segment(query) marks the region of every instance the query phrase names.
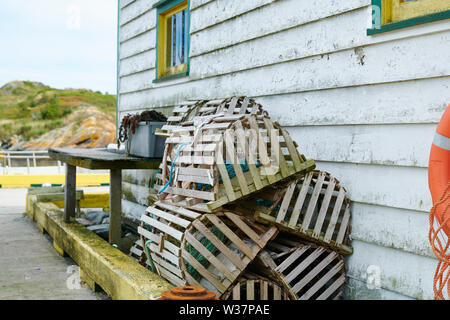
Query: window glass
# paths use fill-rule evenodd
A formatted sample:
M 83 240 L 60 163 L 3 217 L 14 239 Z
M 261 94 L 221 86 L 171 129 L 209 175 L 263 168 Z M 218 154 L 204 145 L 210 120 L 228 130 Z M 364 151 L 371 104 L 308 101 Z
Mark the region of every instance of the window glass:
M 167 61 L 167 67 L 173 67 L 182 64 L 186 63 L 187 49 L 186 40 L 186 10 L 184 10 L 168 18 L 167 23 L 167 46 L 166 50 L 167 56 L 166 63 Z

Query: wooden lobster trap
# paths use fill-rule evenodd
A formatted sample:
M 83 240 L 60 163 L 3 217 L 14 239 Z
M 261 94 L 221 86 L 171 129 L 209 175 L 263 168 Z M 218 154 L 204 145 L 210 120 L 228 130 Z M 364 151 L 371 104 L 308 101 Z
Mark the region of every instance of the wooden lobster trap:
M 304 244 L 288 238 L 279 237 L 274 241 L 270 242 L 264 250 L 260 253 L 250 269 L 269 277 L 287 289 L 292 299 L 300 300 L 319 300 L 340 299 L 342 295 L 343 289 L 346 279 L 344 259 L 336 252 L 314 244 Z
M 226 211 L 221 213 L 205 214 L 193 222 L 186 231 L 181 245 L 183 262 L 181 265 L 182 273 L 188 284 L 196 286 L 201 286 L 211 291 L 216 292 L 219 297 L 226 293 L 235 281 L 245 270 L 248 264 L 252 262 L 260 251 L 264 248 L 268 241 L 274 238 L 278 232 L 277 227 L 267 227 L 257 224 L 248 218 Z
M 284 287 L 280 286 L 275 282 L 268 279 L 262 276 L 254 274 L 250 272 L 246 272 L 240 277 L 235 286 L 230 289 L 223 297 L 223 300 L 245 300 L 249 301 L 256 300 L 291 300 L 288 291 Z
M 222 206 L 247 196 L 270 185 L 289 178 L 294 179 L 314 169 L 315 165 L 314 160 L 308 160 L 297 151 L 297 146 L 292 140 L 288 132 L 265 116 L 236 114 L 232 115 L 206 116 L 199 120 L 201 124 L 173 129 L 172 135 L 166 139 L 166 147 L 161 168 L 162 172 L 158 177 L 159 184 L 155 185 L 155 189 L 160 191 L 160 200 L 170 200 L 180 206 L 203 212 L 215 212 L 220 210 Z
M 256 195 L 249 200 L 239 202 L 233 210 L 248 214 L 254 214 L 255 219 L 263 223 L 276 225 L 282 230 L 294 234 L 303 238 L 331 248 L 343 254 L 350 254 L 354 251 L 350 245 L 349 235 L 350 231 L 350 201 L 346 195 L 345 187 L 340 186 L 339 181 L 326 172 L 314 170 L 298 180 L 293 182 L 280 191 L 280 188 L 272 188 Z
M 152 270 L 176 286 L 193 285 L 199 285 L 220 295 L 239 277 L 246 267 L 256 256 L 260 252 L 267 242 L 277 234 L 277 228 L 257 224 L 250 219 L 228 212 L 203 215 L 187 209 L 162 202 L 156 202 L 141 218 L 141 224 L 138 231 L 141 236 L 143 248 L 149 258 L 149 265 Z
M 142 242 L 141 239 L 138 239 L 133 245 L 130 249 L 129 256 L 141 264 L 145 266 L 147 258 L 146 258 L 144 250 L 142 246 Z
M 209 100 L 186 101 L 176 105 L 172 112 L 172 115 L 167 119 L 167 123 L 161 129 L 156 132 L 157 135 L 166 137 L 170 137 L 172 131 L 180 126 L 189 126 L 193 125 L 194 121 L 200 117 L 221 114 L 230 116 L 239 114 L 243 115 L 247 115 L 251 114 L 256 115 L 267 115 L 267 112 L 263 110 L 262 106 L 253 100 L 246 97 L 232 97 L 232 98 L 213 100 Z
M 141 224 L 138 228 L 138 232 L 141 237 L 141 246 L 146 256 L 145 260 L 148 267 L 153 271 L 176 286 L 185 286 L 186 282 L 181 272 L 181 242 L 184 236 L 185 231 L 193 221 L 201 216 L 199 213 L 165 203 L 155 202 L 153 206 L 148 207 L 145 214 L 141 216 Z

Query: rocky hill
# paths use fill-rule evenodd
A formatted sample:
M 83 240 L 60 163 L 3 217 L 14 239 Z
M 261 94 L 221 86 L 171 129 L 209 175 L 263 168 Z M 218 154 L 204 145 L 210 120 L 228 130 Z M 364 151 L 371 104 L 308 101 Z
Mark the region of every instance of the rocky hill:
M 12 81 L 0 88 L 0 148 L 12 150 L 33 150 L 46 149 L 50 147 L 75 147 L 84 148 L 103 147 L 115 142 L 115 96 L 85 89 L 55 89 L 38 82 L 20 81 Z

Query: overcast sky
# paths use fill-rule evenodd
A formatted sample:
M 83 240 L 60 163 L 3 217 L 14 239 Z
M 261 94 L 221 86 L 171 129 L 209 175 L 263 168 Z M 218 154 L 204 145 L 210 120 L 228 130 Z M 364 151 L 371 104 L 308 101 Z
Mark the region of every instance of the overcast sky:
M 117 0 L 0 0 L 0 87 L 11 80 L 23 80 L 38 81 L 56 88 L 84 88 L 112 93 L 116 93 L 117 17 Z

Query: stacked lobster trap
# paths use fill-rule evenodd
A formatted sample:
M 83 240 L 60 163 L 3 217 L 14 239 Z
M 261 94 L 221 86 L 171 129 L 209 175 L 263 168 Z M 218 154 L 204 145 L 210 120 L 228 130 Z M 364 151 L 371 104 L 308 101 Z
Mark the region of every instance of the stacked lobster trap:
M 350 201 L 339 181 L 328 173 L 315 170 L 315 160 L 309 160 L 298 151 L 298 145 L 278 123 L 271 120 L 260 104 L 246 97 L 233 97 L 222 100 L 185 102 L 175 107 L 166 124 L 156 134 L 166 138 L 164 154 L 155 186 L 158 197 L 142 216 L 138 232 L 141 238 L 131 249 L 130 255 L 175 286 L 194 285 L 213 291 L 221 299 L 242 300 L 340 299 L 346 278 L 343 256 L 353 253 L 349 242 L 350 224 Z

